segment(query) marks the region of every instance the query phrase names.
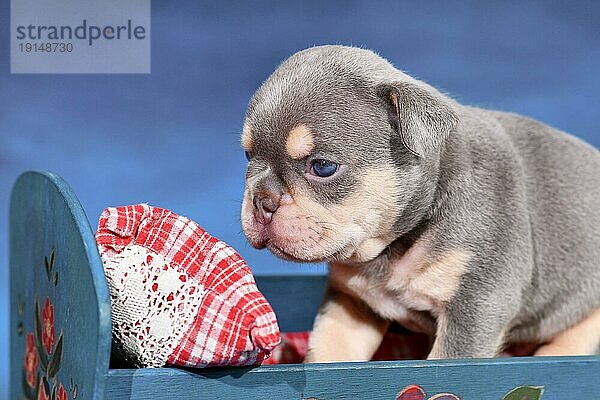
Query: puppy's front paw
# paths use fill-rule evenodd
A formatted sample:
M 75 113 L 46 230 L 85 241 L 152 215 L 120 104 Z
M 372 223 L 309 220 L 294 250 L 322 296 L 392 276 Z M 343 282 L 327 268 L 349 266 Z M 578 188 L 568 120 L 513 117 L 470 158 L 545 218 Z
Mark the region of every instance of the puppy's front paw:
M 324 302 L 315 321 L 313 331 L 309 339 L 307 355 L 305 359 L 306 363 L 322 362 L 369 361 L 379 346 L 383 337 L 389 326 L 389 322 L 382 319 L 377 316 L 363 304 L 355 300 L 347 294 L 328 288 Z

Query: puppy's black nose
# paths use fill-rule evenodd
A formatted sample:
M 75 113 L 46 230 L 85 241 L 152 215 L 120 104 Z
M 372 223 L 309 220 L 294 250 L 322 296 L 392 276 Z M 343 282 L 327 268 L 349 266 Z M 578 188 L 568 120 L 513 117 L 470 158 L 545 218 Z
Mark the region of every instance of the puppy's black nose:
M 255 208 L 256 217 L 261 224 L 266 225 L 270 223 L 272 219 L 273 214 L 279 207 L 281 196 L 271 192 L 267 193 L 262 192 L 255 195 L 253 201 Z

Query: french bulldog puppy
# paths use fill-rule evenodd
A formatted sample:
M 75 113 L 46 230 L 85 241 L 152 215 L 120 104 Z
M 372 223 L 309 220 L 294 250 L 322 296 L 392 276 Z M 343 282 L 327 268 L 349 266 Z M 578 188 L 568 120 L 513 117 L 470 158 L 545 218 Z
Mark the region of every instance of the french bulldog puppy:
M 309 341 L 308 362 L 370 360 L 392 320 L 414 331 L 430 333 L 436 337 L 428 358 L 494 357 L 510 343 L 539 343 L 536 355 L 591 354 L 600 346 L 600 152 L 582 141 L 536 121 L 518 115 L 463 106 L 427 84 L 410 77 L 371 51 L 343 46 L 321 46 L 298 52 L 282 63 L 260 87 L 249 103 L 241 140 L 249 161 L 241 216 L 244 233 L 255 248 L 267 248 L 283 259 L 304 262 L 329 261 L 328 288 Z

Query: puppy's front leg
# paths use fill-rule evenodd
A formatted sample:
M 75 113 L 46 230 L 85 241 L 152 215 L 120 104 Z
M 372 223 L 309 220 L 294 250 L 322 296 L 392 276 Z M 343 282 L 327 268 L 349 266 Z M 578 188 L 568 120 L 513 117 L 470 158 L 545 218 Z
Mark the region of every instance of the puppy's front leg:
M 324 301 L 316 318 L 312 333 L 310 337 L 305 362 L 365 361 L 370 360 L 380 344 L 383 337 L 390 323 L 378 317 L 366 305 L 346 294 L 329 287 L 326 293 Z
M 503 348 L 505 331 L 509 313 L 509 307 L 503 307 L 499 304 L 490 302 L 486 305 L 479 299 L 471 299 L 472 303 L 457 302 L 448 306 L 438 317 L 437 322 L 436 337 L 428 359 L 469 358 L 495 358 Z
M 502 333 L 498 331 L 493 332 L 482 327 L 470 326 L 463 321 L 455 319 L 454 316 L 442 315 L 438 319 L 438 324 L 436 336 L 432 349 L 428 357 L 430 359 L 469 358 L 491 358 L 496 357 L 502 347 L 503 341 Z

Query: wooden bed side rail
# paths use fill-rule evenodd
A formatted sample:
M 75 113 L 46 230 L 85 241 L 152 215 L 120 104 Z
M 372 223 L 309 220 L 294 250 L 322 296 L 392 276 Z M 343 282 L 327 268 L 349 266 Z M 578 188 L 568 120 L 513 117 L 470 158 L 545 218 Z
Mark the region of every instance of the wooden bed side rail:
M 11 399 L 38 399 L 38 392 L 43 390 L 51 399 L 64 392 L 71 398 L 99 400 L 103 398 L 106 376 L 108 372 L 111 342 L 111 326 L 109 293 L 93 234 L 87 218 L 74 193 L 62 178 L 49 172 L 27 172 L 19 177 L 13 188 L 10 206 L 10 317 L 11 341 L 10 345 Z
M 310 399 L 315 400 L 338 399 L 395 400 L 400 392 L 417 385 L 427 394 L 426 399 L 495 400 L 538 400 L 599 399 L 600 361 L 598 357 L 536 357 L 501 359 L 487 359 L 375 362 L 267 366 L 252 368 L 240 368 L 197 370 L 168 369 L 110 370 L 105 400 L 144 400 L 169 398 L 180 400 L 215 399 Z M 443 393 L 449 393 L 457 397 L 435 397 Z M 413 400 L 419 397 L 405 397 Z

